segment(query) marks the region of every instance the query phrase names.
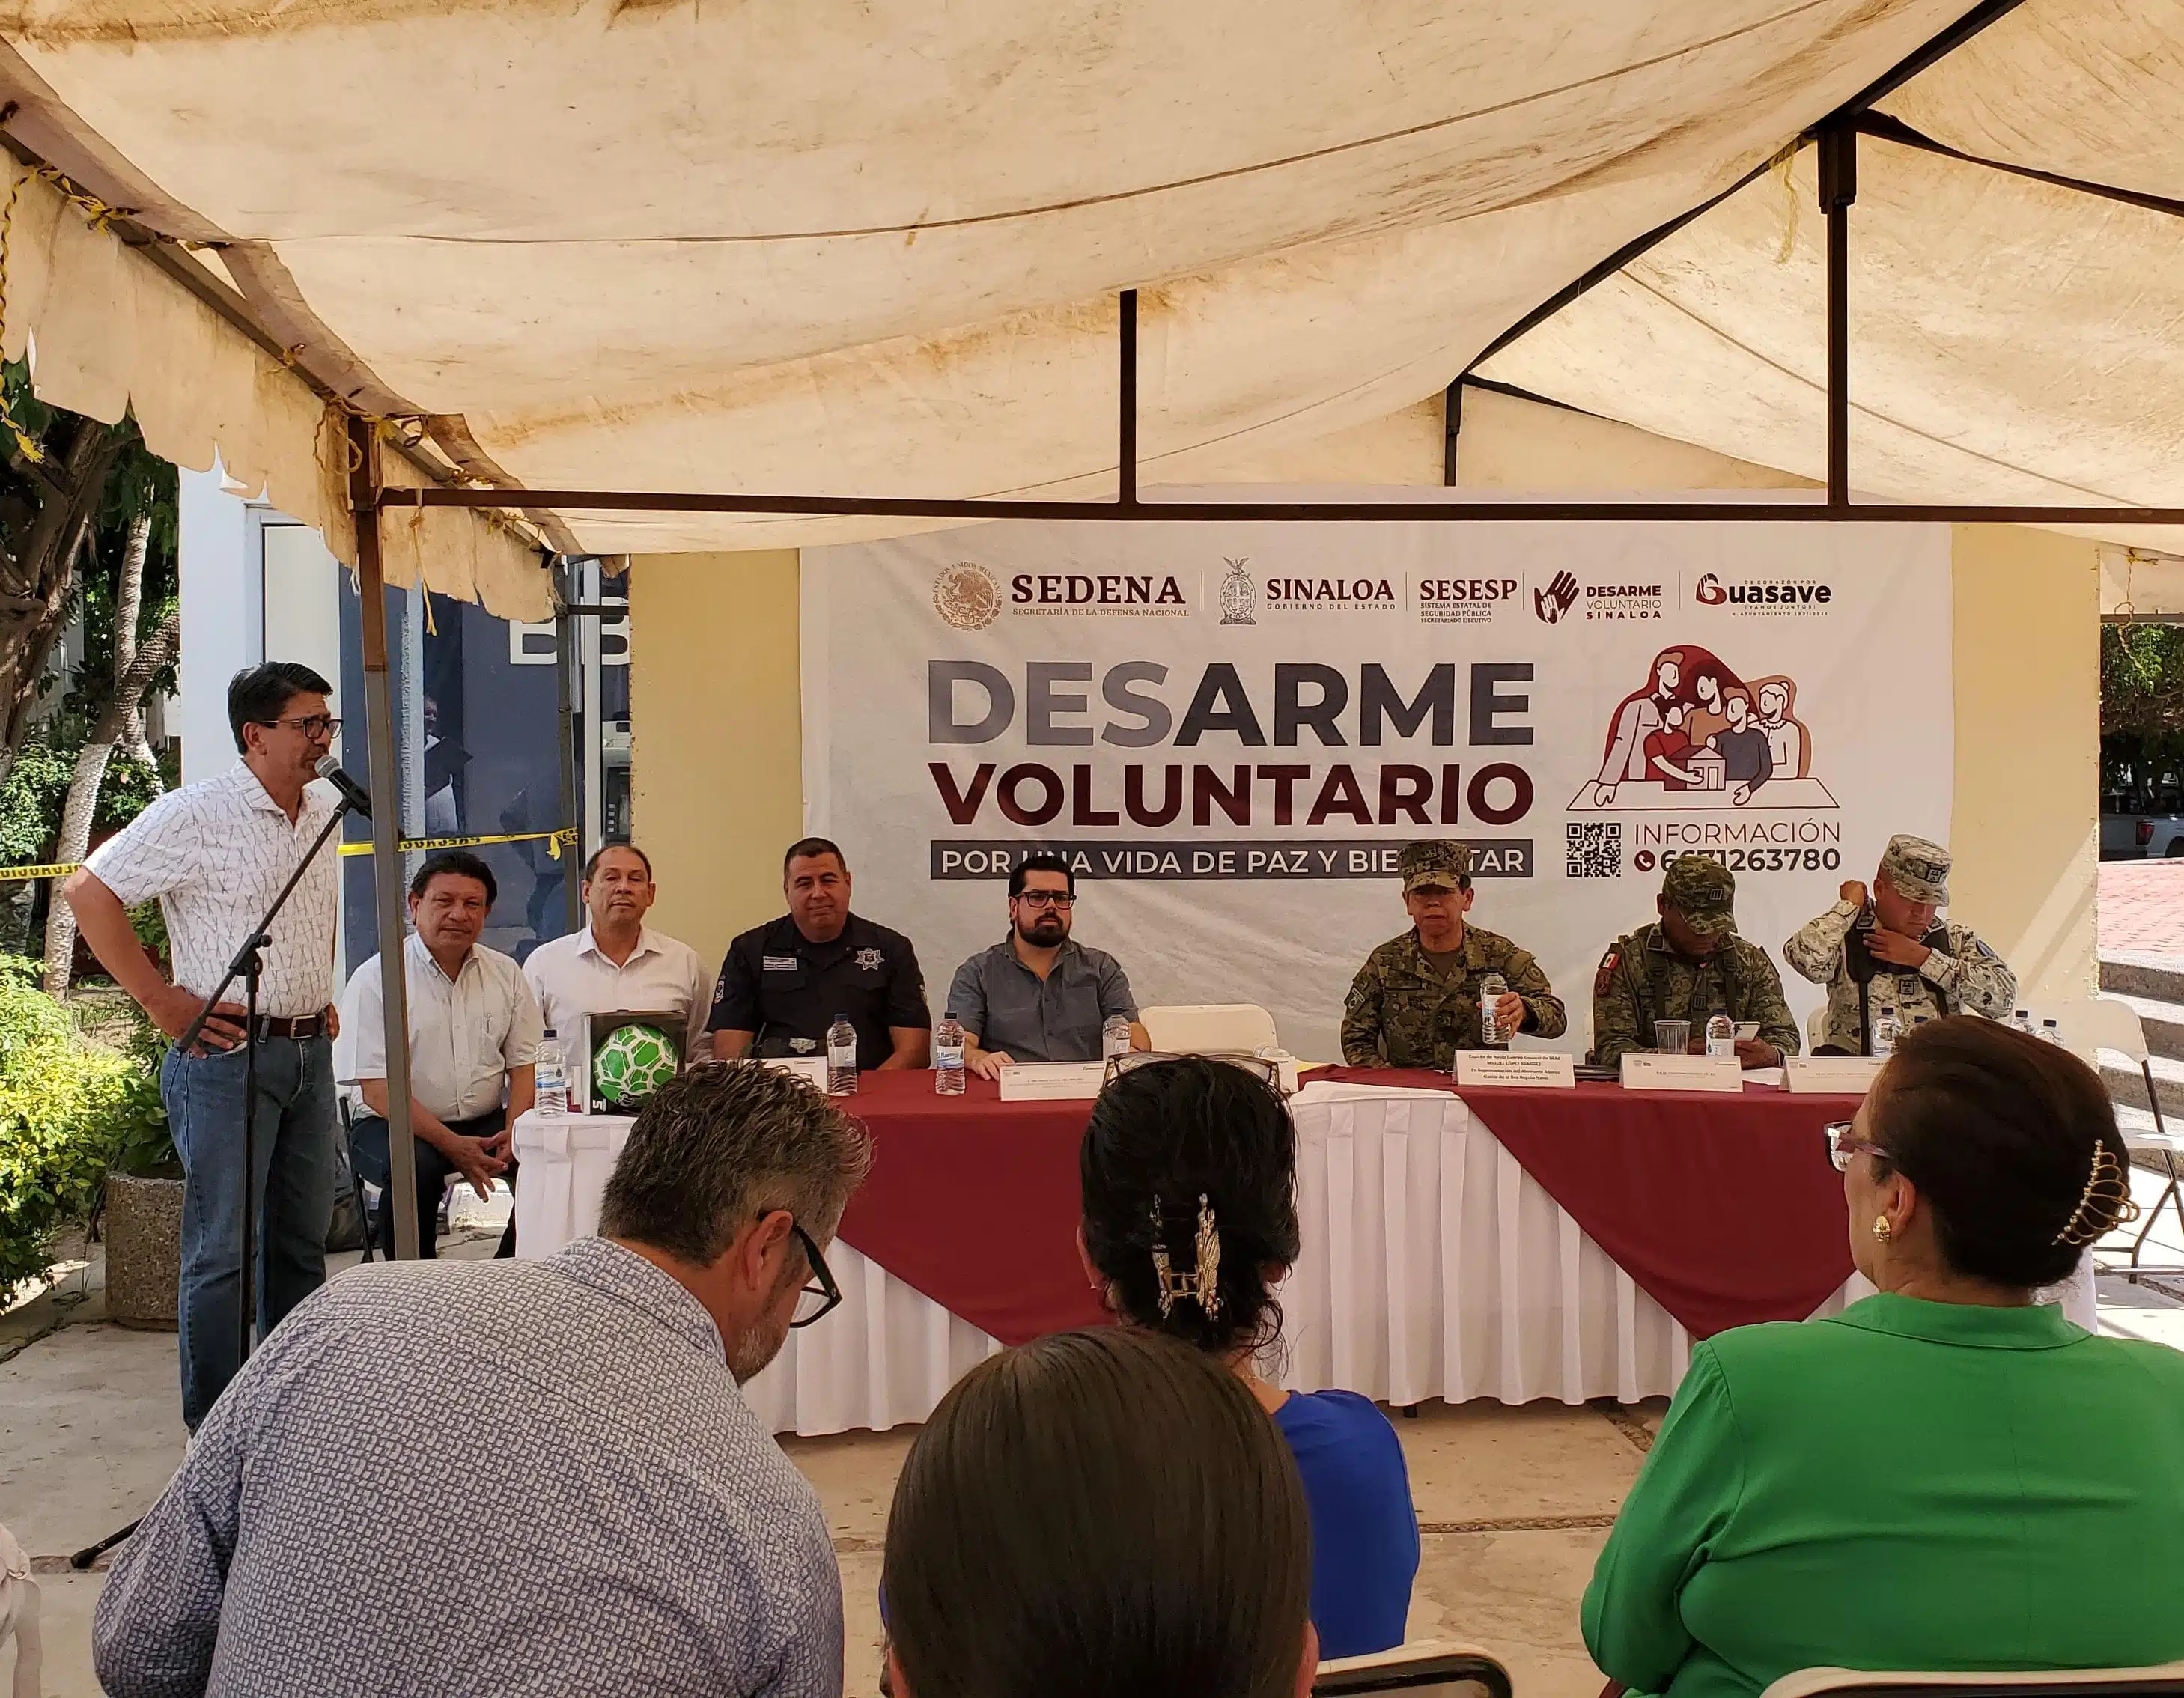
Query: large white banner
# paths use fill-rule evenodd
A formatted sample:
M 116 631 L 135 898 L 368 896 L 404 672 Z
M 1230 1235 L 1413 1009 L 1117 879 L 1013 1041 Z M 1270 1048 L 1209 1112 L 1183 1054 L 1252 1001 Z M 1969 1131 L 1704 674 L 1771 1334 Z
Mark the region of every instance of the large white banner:
M 1664 858 L 1693 849 L 1722 857 L 1736 874 L 1740 930 L 1772 951 L 1848 878 L 1869 878 L 1892 832 L 1948 840 L 1953 758 L 1949 533 L 1944 526 L 1752 523 L 994 525 L 803 554 L 804 755 L 809 827 L 844 844 L 859 911 L 912 935 L 926 966 L 936 1018 L 957 963 L 1006 933 L 1005 875 L 1033 847 L 1066 849 L 1079 871 L 1074 936 L 1121 958 L 1141 1005 L 1251 1000 L 1270 1007 L 1295 1053 L 1332 1058 L 1346 988 L 1370 948 L 1408 929 L 1393 867 L 1397 847 L 1417 837 L 1458 838 L 1475 850 L 1476 923 L 1533 949 L 1571 1007 L 1570 1049 L 1587 1041 L 1592 972 L 1608 941 L 1652 917 Z M 1784 971 L 1800 1017 L 1818 994 Z

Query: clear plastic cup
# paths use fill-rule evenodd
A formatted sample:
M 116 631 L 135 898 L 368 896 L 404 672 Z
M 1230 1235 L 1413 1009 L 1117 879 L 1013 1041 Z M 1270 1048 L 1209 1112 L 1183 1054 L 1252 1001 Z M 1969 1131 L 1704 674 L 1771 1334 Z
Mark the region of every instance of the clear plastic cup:
M 1683 1055 L 1687 1053 L 1691 1025 L 1688 1020 L 1660 1020 L 1654 1022 L 1655 1053 L 1664 1055 Z

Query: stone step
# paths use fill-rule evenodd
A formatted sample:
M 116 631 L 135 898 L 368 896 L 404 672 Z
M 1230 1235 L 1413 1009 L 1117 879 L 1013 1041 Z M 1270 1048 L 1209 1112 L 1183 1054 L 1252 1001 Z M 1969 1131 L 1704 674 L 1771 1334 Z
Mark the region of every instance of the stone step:
M 2184 1061 L 2184 1005 L 2146 996 L 2103 990 L 2103 998 L 2128 1004 L 2138 1015 L 2148 1049 L 2154 1056 Z
M 2184 1133 L 2184 1061 L 2164 1055 L 2151 1056 L 2149 1064 L 2161 1111 L 2170 1130 Z M 2119 1105 L 2141 1111 L 2150 1110 L 2145 1077 L 2137 1066 L 2127 1065 L 2111 1053 L 2103 1056 L 2100 1073 L 2112 1099 Z
M 2184 961 L 2176 957 L 2124 952 L 2103 954 L 2100 960 L 2100 987 L 2103 992 L 2144 998 L 2184 1005 Z

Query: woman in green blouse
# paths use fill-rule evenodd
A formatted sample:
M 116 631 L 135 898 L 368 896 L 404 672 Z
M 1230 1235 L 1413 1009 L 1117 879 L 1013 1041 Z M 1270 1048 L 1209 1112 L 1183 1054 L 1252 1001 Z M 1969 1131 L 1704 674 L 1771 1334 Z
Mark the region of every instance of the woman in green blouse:
M 2065 1050 L 1973 1016 L 1933 1020 L 1904 1039 L 1851 1123 L 1828 1127 L 1826 1154 L 1843 1173 L 1854 1261 L 1879 1292 L 1825 1321 L 1736 1328 L 1694 1348 L 1688 1374 L 1609 1539 L 1582 1606 L 1585 1639 L 1600 1669 L 1637 1691 L 1687 1698 L 1743 1698 L 1785 1674 L 1816 1665 L 1879 1670 L 1998 1670 L 2145 1666 L 2184 1656 L 2184 1351 L 2088 1335 L 2031 1294 L 2069 1275 L 2087 1244 L 2129 1214 L 2128 1159 L 2098 1076 Z M 2116 1585 L 2118 1562 L 2149 1584 Z

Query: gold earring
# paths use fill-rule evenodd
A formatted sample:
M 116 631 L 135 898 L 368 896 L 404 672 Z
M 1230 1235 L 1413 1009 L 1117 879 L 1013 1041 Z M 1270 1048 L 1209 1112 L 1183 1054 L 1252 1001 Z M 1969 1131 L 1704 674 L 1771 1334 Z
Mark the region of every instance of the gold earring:
M 1885 1213 L 1875 1216 L 1871 1230 L 1874 1237 L 1883 1244 L 1889 1243 L 1892 1237 L 1892 1226 Z

